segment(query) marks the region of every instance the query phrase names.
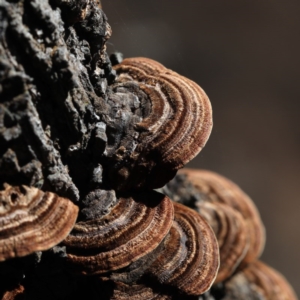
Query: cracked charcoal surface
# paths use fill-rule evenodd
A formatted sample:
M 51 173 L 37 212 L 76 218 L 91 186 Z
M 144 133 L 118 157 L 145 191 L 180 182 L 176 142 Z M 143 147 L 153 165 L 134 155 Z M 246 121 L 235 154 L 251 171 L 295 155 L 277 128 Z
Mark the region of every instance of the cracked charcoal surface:
M 81 191 L 87 190 L 90 184 L 99 185 L 102 181 L 101 174 L 97 177 L 97 156 L 91 155 L 92 144 L 98 145 L 105 137 L 105 132 L 101 136 L 100 116 L 94 111 L 96 106 L 101 114 L 105 112 L 104 94 L 107 87 L 107 76 L 111 70 L 104 44 L 111 32 L 104 14 L 94 2 L 88 3 L 86 15 L 87 21 L 78 22 L 71 26 L 67 21 L 63 22 L 60 15 L 68 14 L 77 5 L 63 1 L 51 1 L 52 6 L 46 1 L 20 1 L 20 3 L 9 3 L 4 1 L 0 6 L 1 20 L 1 71 L 0 136 L 1 153 L 0 172 L 0 184 L 6 181 L 16 184 L 20 183 L 27 184 L 56 192 L 75 201 L 79 199 Z M 7 169 L 11 169 L 10 174 L 5 173 Z M 97 148 L 101 156 L 101 147 Z M 80 4 L 85 6 L 84 1 Z
M 98 161 L 99 157 L 91 155 L 92 144 L 101 143 L 101 118 L 96 113 L 93 107 L 97 107 L 100 113 L 104 113 L 106 109 L 105 94 L 107 87 L 107 78 L 114 79 L 104 44 L 111 32 L 106 17 L 96 2 L 82 1 L 50 1 L 36 1 L 1 1 L 0 6 L 0 165 L 0 184 L 7 183 L 15 185 L 24 184 L 54 192 L 75 202 L 92 187 L 100 186 L 102 182 L 102 168 Z M 24 268 L 19 259 L 1 263 L 1 273 L 6 274 L 6 283 L 0 289 L 12 289 L 20 284 L 25 284 L 27 296 L 31 299 L 64 299 L 76 290 L 78 279 L 65 273 L 64 263 L 55 264 L 55 258 L 49 258 L 49 264 L 45 255 L 40 263 L 28 262 Z M 62 20 L 61 14 L 71 16 L 71 10 L 78 16 Z M 104 151 L 100 147 L 99 156 Z M 87 15 L 82 14 L 83 7 Z M 46 295 L 40 296 L 47 289 Z

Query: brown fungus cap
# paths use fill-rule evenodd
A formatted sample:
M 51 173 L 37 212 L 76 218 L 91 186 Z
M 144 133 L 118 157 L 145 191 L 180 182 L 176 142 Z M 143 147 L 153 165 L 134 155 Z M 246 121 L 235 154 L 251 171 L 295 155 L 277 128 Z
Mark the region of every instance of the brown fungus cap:
M 159 281 L 162 284 L 172 286 L 187 295 L 200 295 L 207 291 L 213 283 L 217 274 L 219 266 L 219 252 L 217 242 L 214 234 L 211 228 L 201 216 L 193 210 L 183 205 L 174 202 L 175 216 L 173 224 L 169 234 L 164 241 L 164 248 L 159 254 L 154 262 L 147 272 L 152 277 Z
M 222 294 L 225 296 L 221 298 L 222 300 L 241 299 L 266 300 L 296 300 L 298 299 L 292 288 L 283 276 L 278 272 L 260 261 L 254 261 L 238 272 L 228 280 L 224 282 Z
M 129 284 L 122 282 L 117 281 L 103 280 L 103 278 L 100 278 L 98 286 L 101 291 L 101 300 L 128 300 L 126 299 L 135 300 L 199 300 L 204 299 L 198 296 L 188 296 L 181 293 L 177 290 L 171 289 L 169 287 L 160 285 L 153 285 L 146 281 L 140 281 Z
M 120 282 L 116 282 L 115 281 L 114 286 L 113 294 L 110 300 L 125 300 L 129 299 L 134 300 L 170 300 L 173 298 L 169 295 L 164 295 L 164 294 L 157 291 L 156 292 L 150 287 L 143 284 L 136 284 L 128 285 Z
M 197 202 L 197 209 L 200 214 L 208 223 L 212 228 L 216 236 L 218 242 L 220 254 L 220 267 L 214 284 L 218 283 L 223 281 L 231 276 L 247 253 L 250 243 L 248 235 L 247 224 L 240 213 L 227 205 L 221 203 L 201 202 Z
M 210 134 L 212 127 L 212 109 L 208 98 L 204 91 L 194 82 L 166 68 L 157 62 L 147 58 L 129 58 L 114 67 L 118 75 L 115 83 L 112 87 L 116 94 L 125 93 L 131 93 L 138 98 L 137 102 L 142 101 L 140 94 L 144 95 L 144 102 L 141 109 L 142 113 L 137 119 L 133 128 L 123 137 L 114 153 L 114 157 L 117 162 L 109 171 L 117 190 L 125 190 L 132 187 L 137 188 L 157 188 L 162 186 L 174 176 L 177 170 L 183 166 L 199 153 L 204 146 Z M 136 139 L 136 145 L 130 149 L 127 145 L 128 140 Z
M 71 201 L 67 199 L 50 192 L 44 192 L 36 188 L 24 186 L 12 186 L 6 185 L 6 189 L 0 192 L 0 261 L 15 257 L 19 257 L 27 255 L 37 251 L 41 251 L 46 250 L 58 244 L 66 237 L 73 227 L 77 217 L 78 211 L 78 207 L 74 205 Z
M 100 274 L 119 269 L 127 266 L 131 263 L 146 255 L 152 251 L 160 244 L 171 228 L 174 216 L 173 204 L 169 198 L 159 193 L 153 191 L 151 192 L 135 194 L 129 197 L 120 197 L 118 202 L 110 211 L 107 215 L 96 219 L 77 223 L 71 233 L 64 242 L 67 247 L 67 260 L 75 269 L 84 274 Z
M 253 285 L 258 289 L 259 289 L 264 296 L 268 300 L 298 300 L 292 288 L 283 276 L 277 271 L 260 261 L 255 261 L 247 266 L 242 272 L 247 279 L 249 284 Z
M 240 213 L 246 222 L 247 223 L 248 233 L 250 243 L 248 251 L 241 264 L 249 263 L 259 257 L 263 250 L 265 243 L 265 230 L 258 211 L 251 199 L 235 184 L 228 179 L 214 172 L 204 170 L 182 169 L 179 174 L 185 174 L 187 178 L 201 194 L 201 197 L 204 201 L 222 203 L 231 207 Z

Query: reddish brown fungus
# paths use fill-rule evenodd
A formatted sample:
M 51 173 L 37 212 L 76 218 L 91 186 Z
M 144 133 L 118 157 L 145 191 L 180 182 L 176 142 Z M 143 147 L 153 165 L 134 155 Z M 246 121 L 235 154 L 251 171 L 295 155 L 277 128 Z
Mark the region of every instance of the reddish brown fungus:
M 172 227 L 169 234 L 164 241 L 164 248 L 157 257 L 157 258 L 150 268 L 147 273 L 156 278 L 160 283 L 173 286 L 182 292 L 189 295 L 199 295 L 207 291 L 215 280 L 219 265 L 219 252 L 217 242 L 213 231 L 203 218 L 196 212 L 189 208 L 178 203 L 174 203 L 175 217 Z
M 169 231 L 172 224 L 174 215 L 172 202 L 169 198 L 156 192 L 152 191 L 153 192 L 141 193 L 126 198 L 121 197 L 117 203 L 108 214 L 103 217 L 77 223 L 71 233 L 64 242 L 67 247 L 68 259 L 69 263 L 80 272 L 87 274 L 99 274 L 119 269 L 127 266 L 131 263 L 146 255 L 152 251 L 158 246 Z
M 240 299 L 249 299 L 272 300 L 296 300 L 298 299 L 292 288 L 282 275 L 275 270 L 260 261 L 254 261 L 241 270 L 224 283 L 223 290 L 224 295 L 223 300 Z
M 118 75 L 115 83 L 112 87 L 115 92 L 120 91 L 130 93 L 135 97 L 141 93 L 147 98 L 142 101 L 148 102 L 143 107 L 144 113 L 137 120 L 134 126 L 136 135 L 131 131 L 121 140 L 117 150 L 113 150 L 114 158 L 120 163 L 110 170 L 111 180 L 117 184 L 116 188 L 120 190 L 132 187 L 138 188 L 143 187 L 156 188 L 162 186 L 174 176 L 177 170 L 192 159 L 204 146 L 210 134 L 212 126 L 212 112 L 209 100 L 204 91 L 194 82 L 166 68 L 162 65 L 148 58 L 129 58 L 114 67 Z M 134 135 L 137 143 L 129 148 L 127 143 Z
M 218 283 L 230 277 L 246 254 L 249 247 L 249 242 L 247 224 L 244 220 L 241 214 L 232 208 L 222 203 L 198 202 L 197 207 L 198 211 L 212 228 L 216 235 L 220 251 L 220 266 L 217 277 L 214 283 Z
M 53 193 L 48 192 L 44 192 L 38 189 L 32 187 L 22 186 L 15 187 L 7 185 L 5 190 L 0 191 L 0 261 L 15 257 L 19 257 L 27 255 L 36 251 L 46 250 L 60 243 L 68 234 L 72 228 L 76 220 L 79 208 L 67 199 L 60 197 Z
M 135 284 L 129 285 L 119 282 L 115 282 L 114 285 L 114 289 L 112 297 L 109 299 L 114 300 L 125 300 L 129 299 L 134 300 L 171 300 L 172 298 L 171 296 L 167 295 L 163 295 L 163 293 L 156 292 L 150 287 L 146 286 L 142 284 Z
M 204 201 L 222 203 L 231 207 L 239 212 L 243 217 L 247 223 L 248 233 L 250 243 L 248 251 L 242 262 L 245 264 L 255 260 L 260 255 L 263 250 L 265 242 L 265 230 L 258 211 L 251 199 L 235 184 L 226 178 L 220 175 L 210 171 L 202 170 L 183 169 L 179 172 L 186 175 L 189 180 L 201 194 Z
M 283 276 L 277 271 L 260 261 L 255 261 L 247 266 L 242 272 L 247 279 L 249 283 L 256 286 L 261 292 L 267 300 L 298 300 L 292 288 Z

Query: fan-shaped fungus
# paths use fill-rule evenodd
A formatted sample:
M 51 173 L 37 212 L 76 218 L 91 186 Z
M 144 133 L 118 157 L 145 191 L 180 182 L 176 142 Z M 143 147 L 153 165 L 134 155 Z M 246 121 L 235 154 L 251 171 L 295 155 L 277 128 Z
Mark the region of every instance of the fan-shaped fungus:
M 242 272 L 247 279 L 250 284 L 255 285 L 259 289 L 260 289 L 267 300 L 298 300 L 292 288 L 283 276 L 277 271 L 260 261 L 255 261 L 247 266 Z
M 71 230 L 76 220 L 78 212 L 78 207 L 73 204 L 70 200 L 60 197 L 53 193 L 49 192 L 44 192 L 34 187 L 20 186 L 11 186 L 7 185 L 4 191 L 0 191 L 0 262 L 9 258 L 24 256 L 37 251 L 47 250 L 61 242 L 68 234 Z
M 237 299 L 251 299 L 274 300 L 298 300 L 292 288 L 282 275 L 278 272 L 260 261 L 254 261 L 242 270 L 237 273 L 231 278 L 224 283 L 224 289 L 223 293 L 227 296 L 221 298 L 222 300 Z
M 77 223 L 71 233 L 64 242 L 67 247 L 68 261 L 72 265 L 80 272 L 87 274 L 99 274 L 119 269 L 127 266 L 131 263 L 146 255 L 152 251 L 158 246 L 169 231 L 172 225 L 174 215 L 173 204 L 169 198 L 159 193 L 152 191 L 153 192 L 141 193 L 128 197 L 121 197 L 108 214 L 103 217 Z
M 134 300 L 171 300 L 172 298 L 171 296 L 167 295 L 163 295 L 163 293 L 155 292 L 151 287 L 143 285 L 144 284 L 136 284 L 128 285 L 120 282 L 116 282 L 115 281 L 114 286 L 113 294 L 110 300 L 125 300 L 129 299 Z
M 247 253 L 249 246 L 249 241 L 247 225 L 241 214 L 232 208 L 222 203 L 198 202 L 197 205 L 197 209 L 200 214 L 208 223 L 212 228 L 216 235 L 220 251 L 220 266 L 217 277 L 214 283 L 217 283 L 225 280 L 230 277 Z
M 202 199 L 206 201 L 226 204 L 239 212 L 243 217 L 247 223 L 248 233 L 250 243 L 248 251 L 242 262 L 246 264 L 254 260 L 259 257 L 264 248 L 265 240 L 265 230 L 258 211 L 251 199 L 235 184 L 228 179 L 220 175 L 210 171 L 202 170 L 182 169 L 179 174 L 185 174 L 188 179 L 201 194 Z
M 219 266 L 219 252 L 217 242 L 214 234 L 211 228 L 206 222 L 198 213 L 187 207 L 178 203 L 174 203 L 175 215 L 174 222 L 169 234 L 164 241 L 164 248 L 158 255 L 155 261 L 146 273 L 157 279 L 161 283 L 175 287 L 185 294 L 194 295 L 199 295 L 207 291 L 215 280 Z
M 209 100 L 204 91 L 194 82 L 166 68 L 162 65 L 148 58 L 129 58 L 114 67 L 118 75 L 116 81 L 112 87 L 115 96 L 131 95 L 132 106 L 129 110 L 136 112 L 134 122 L 129 124 L 129 113 L 117 108 L 114 115 L 128 125 L 122 136 L 114 137 L 114 143 L 109 144 L 106 150 L 111 160 L 108 172 L 115 188 L 119 190 L 124 190 L 131 187 L 138 188 L 144 187 L 153 188 L 161 187 L 175 175 L 176 171 L 193 158 L 204 146 L 210 134 L 212 126 L 212 112 Z M 114 100 L 112 96 L 110 104 L 113 108 Z

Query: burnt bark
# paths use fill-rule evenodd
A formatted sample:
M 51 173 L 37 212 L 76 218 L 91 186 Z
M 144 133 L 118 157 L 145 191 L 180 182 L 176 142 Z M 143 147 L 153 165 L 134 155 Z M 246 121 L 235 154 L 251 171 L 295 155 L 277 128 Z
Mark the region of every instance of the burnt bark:
M 102 187 L 102 167 L 100 161 L 107 138 L 103 129 L 102 117 L 108 112 L 107 98 L 108 92 L 108 83 L 115 78 L 105 48 L 105 41 L 109 38 L 111 31 L 105 15 L 96 1 L 38 1 L 0 1 L 0 175 L 0 185 L 7 183 L 14 185 L 23 184 L 54 192 L 80 205 L 79 201 L 90 189 Z M 1 263 L 1 272 L 5 279 L 1 285 L 2 293 L 21 284 L 28 286 L 26 299 L 67 299 L 76 289 L 77 278 L 65 272 L 62 261 L 64 248 L 55 249 L 48 252 Z

